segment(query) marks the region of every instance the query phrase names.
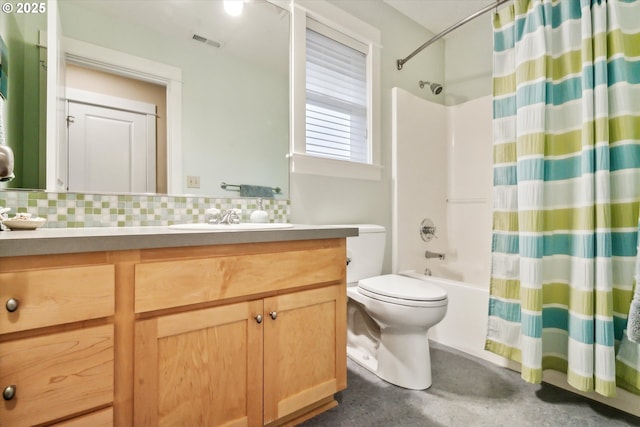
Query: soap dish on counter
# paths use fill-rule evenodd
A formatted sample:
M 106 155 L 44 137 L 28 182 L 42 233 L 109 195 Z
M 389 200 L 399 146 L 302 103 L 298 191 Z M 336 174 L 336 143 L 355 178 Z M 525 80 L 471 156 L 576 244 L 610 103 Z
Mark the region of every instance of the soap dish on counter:
M 46 218 L 36 217 L 32 217 L 28 214 L 17 214 L 13 218 L 3 219 L 2 222 L 4 225 L 12 230 L 34 230 L 40 227 L 46 222 Z

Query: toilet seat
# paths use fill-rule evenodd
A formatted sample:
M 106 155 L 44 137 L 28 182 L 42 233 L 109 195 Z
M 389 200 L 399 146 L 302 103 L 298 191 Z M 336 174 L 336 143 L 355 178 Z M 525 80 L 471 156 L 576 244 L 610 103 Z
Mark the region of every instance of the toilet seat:
M 425 281 L 409 277 L 392 274 L 379 276 L 365 279 L 358 281 L 358 289 L 361 294 L 382 301 L 397 304 L 416 307 L 431 307 L 447 305 L 447 295 L 445 291 L 438 287 Z

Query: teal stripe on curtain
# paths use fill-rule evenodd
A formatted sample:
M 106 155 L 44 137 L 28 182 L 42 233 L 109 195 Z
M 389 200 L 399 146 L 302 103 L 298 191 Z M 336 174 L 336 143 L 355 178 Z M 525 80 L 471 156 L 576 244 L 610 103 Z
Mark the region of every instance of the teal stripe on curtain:
M 580 100 L 585 89 L 592 88 L 596 85 L 613 85 L 622 82 L 636 84 L 640 84 L 640 62 L 630 62 L 624 59 L 616 59 L 606 65 L 602 63 L 595 66 L 591 65 L 583 69 L 583 74 L 555 84 L 547 81 L 541 82 L 535 82 L 519 87 L 515 97 L 494 100 L 494 118 L 505 117 L 512 115 L 515 109 L 546 102 L 551 105 L 561 105 L 571 101 Z M 593 68 L 601 68 L 597 72 L 593 72 Z
M 618 386 L 640 395 L 640 345 L 630 341 L 625 334 L 634 283 L 634 267 L 639 271 L 638 247 L 640 231 L 640 70 L 640 1 L 515 0 L 513 5 L 499 11 L 494 18 L 494 232 L 492 238 L 492 266 L 487 349 L 522 364 L 522 376 L 527 381 L 540 382 L 543 369 L 559 369 L 567 374 L 567 382 L 578 389 L 613 396 Z
M 519 240 L 519 236 L 515 235 L 511 235 L 499 234 L 494 233 L 492 240 L 492 244 L 493 252 L 497 253 L 512 254 L 518 254 L 520 245 Z
M 498 185 L 505 184 L 514 184 L 516 180 L 523 181 L 544 179 L 546 181 L 564 180 L 577 178 L 591 171 L 609 171 L 613 172 L 630 169 L 634 169 L 640 160 L 640 147 L 636 145 L 624 145 L 616 147 L 607 147 L 587 148 L 571 157 L 558 159 L 525 159 L 517 162 L 517 171 L 515 166 L 497 166 L 494 170 L 494 184 Z
M 542 330 L 542 315 L 523 312 L 521 321 L 522 325 L 522 335 L 535 338 L 541 338 Z
M 514 185 L 517 181 L 517 171 L 515 166 L 504 166 L 500 167 L 496 167 L 494 170 L 494 185 Z
M 543 323 L 542 327 L 546 329 L 560 329 L 565 331 L 569 330 L 569 317 L 566 308 L 557 308 L 551 307 L 549 308 L 543 308 L 542 312 L 543 314 Z
M 617 232 L 605 233 L 601 232 L 590 236 L 563 234 L 558 233 L 548 236 L 520 236 L 513 234 L 500 234 L 494 233 L 493 244 L 494 252 L 510 254 L 519 254 L 531 258 L 544 249 L 543 256 L 562 255 L 570 255 L 582 258 L 591 258 L 596 255 L 603 257 L 635 257 L 638 251 L 631 248 L 637 239 L 635 232 Z M 597 246 L 597 252 L 593 251 Z
M 515 97 L 509 97 L 502 99 L 494 99 L 493 104 L 493 115 L 494 119 L 498 118 L 509 117 L 515 114 L 516 110 L 516 101 Z
M 607 63 L 608 84 L 611 85 L 622 82 L 627 82 L 633 84 L 640 84 L 640 60 L 633 61 L 626 58 L 616 58 Z
M 551 27 L 554 29 L 559 28 L 566 20 L 575 19 L 580 19 L 581 15 L 581 10 L 579 2 L 562 1 L 554 7 L 549 3 L 540 4 L 535 6 L 538 8 L 542 7 L 546 10 L 544 15 L 538 14 L 534 14 L 528 19 L 518 18 L 515 23 L 516 28 L 514 33 L 518 34 L 520 39 L 530 33 L 534 32 L 540 27 L 546 24 L 543 16 L 551 16 Z M 506 50 L 514 44 L 513 32 L 499 32 L 494 35 L 494 52 L 502 52 Z
M 571 315 L 569 317 L 569 326 L 568 324 L 569 337 L 575 341 L 587 344 L 593 344 L 595 340 L 594 327 L 594 319 L 581 319 Z
M 505 301 L 501 301 L 493 298 L 490 302 L 493 312 L 500 313 L 500 317 L 507 321 L 519 323 L 521 322 L 521 315 L 520 308 L 519 304 L 510 303 Z

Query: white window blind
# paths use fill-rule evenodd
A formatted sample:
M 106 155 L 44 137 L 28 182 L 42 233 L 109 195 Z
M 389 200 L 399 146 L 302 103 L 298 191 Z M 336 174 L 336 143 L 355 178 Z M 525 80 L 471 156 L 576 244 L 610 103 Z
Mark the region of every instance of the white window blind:
M 361 163 L 371 163 L 367 133 L 367 55 L 363 51 L 355 49 L 307 27 L 306 39 L 306 154 Z

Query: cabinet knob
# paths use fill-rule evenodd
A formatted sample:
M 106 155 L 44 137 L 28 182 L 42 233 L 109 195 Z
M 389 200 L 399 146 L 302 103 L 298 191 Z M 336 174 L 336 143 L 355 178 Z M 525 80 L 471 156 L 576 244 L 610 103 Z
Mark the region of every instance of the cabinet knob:
M 16 391 L 16 387 L 15 385 L 11 385 L 6 387 L 5 387 L 3 391 L 3 396 L 4 400 L 8 401 L 13 399 L 15 396 Z
M 277 317 L 277 313 L 276 311 L 272 311 L 269 313 L 272 319 L 275 320 Z
M 255 319 L 258 324 L 262 323 L 263 318 L 261 314 L 259 314 L 255 316 Z
M 9 298 L 6 302 L 5 306 L 8 312 L 14 312 L 18 309 L 19 303 L 19 302 L 17 299 L 13 298 Z

